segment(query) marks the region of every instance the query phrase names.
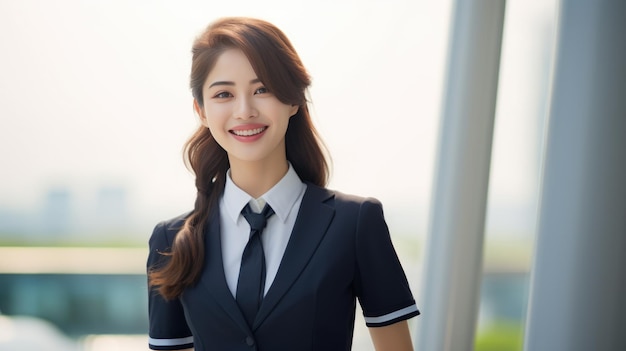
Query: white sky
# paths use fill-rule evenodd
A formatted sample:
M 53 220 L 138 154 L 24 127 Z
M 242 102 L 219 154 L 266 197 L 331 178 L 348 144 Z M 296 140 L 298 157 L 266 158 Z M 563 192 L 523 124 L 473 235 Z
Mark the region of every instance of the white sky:
M 292 41 L 313 78 L 312 96 L 314 118 L 333 157 L 334 169 L 331 187 L 347 192 L 377 197 L 391 207 L 425 208 L 429 204 L 447 46 L 451 1 L 404 0 L 350 1 L 174 1 L 0 0 L 0 206 L 25 208 L 38 205 L 49 186 L 67 186 L 81 194 L 92 192 L 104 184 L 120 184 L 129 188 L 131 205 L 137 212 L 173 215 L 191 208 L 194 196 L 193 179 L 182 163 L 181 147 L 196 125 L 188 84 L 191 41 L 209 22 L 221 16 L 234 15 L 261 17 L 278 25 Z M 537 86 L 543 65 L 540 38 L 550 34 L 544 25 L 554 9 L 538 0 L 526 6 L 512 0 L 507 6 L 508 43 L 504 42 L 503 57 L 502 79 L 508 79 L 509 90 L 502 81 L 494 145 L 491 202 L 529 202 L 536 187 L 537 141 Z

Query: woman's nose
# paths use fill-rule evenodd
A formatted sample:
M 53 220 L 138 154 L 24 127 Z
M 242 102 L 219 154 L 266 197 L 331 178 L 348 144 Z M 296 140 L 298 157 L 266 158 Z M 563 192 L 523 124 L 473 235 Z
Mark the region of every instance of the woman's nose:
M 258 115 L 258 113 L 255 107 L 251 98 L 246 97 L 242 97 L 237 100 L 236 107 L 235 118 L 240 119 L 249 119 L 254 117 Z

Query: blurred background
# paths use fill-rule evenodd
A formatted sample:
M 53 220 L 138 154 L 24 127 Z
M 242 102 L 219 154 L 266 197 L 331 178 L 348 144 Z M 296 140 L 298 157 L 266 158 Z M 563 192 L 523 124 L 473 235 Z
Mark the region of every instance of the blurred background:
M 147 295 L 145 269 L 148 237 L 157 222 L 190 210 L 195 196 L 193 178 L 182 163 L 182 146 L 197 125 L 188 84 L 191 43 L 210 21 L 223 16 L 253 16 L 269 20 L 282 29 L 292 41 L 314 80 L 310 92 L 313 116 L 334 160 L 330 188 L 381 199 L 392 235 L 416 298 L 420 296 L 424 241 L 426 237 L 448 45 L 452 1 L 401 0 L 331 1 L 175 1 L 0 0 L 0 269 L 0 350 L 147 350 Z M 521 350 L 536 214 L 541 146 L 555 24 L 556 0 L 507 1 L 489 192 L 484 267 L 476 350 Z M 358 320 L 353 350 L 374 350 L 363 322 Z

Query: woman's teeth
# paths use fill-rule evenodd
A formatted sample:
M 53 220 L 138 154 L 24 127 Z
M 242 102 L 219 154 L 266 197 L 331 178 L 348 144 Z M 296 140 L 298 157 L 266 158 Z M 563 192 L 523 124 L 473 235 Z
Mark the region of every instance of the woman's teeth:
M 238 136 L 250 136 L 258 134 L 262 132 L 267 128 L 265 127 L 260 127 L 262 128 L 258 128 L 246 130 L 232 130 L 232 133 Z

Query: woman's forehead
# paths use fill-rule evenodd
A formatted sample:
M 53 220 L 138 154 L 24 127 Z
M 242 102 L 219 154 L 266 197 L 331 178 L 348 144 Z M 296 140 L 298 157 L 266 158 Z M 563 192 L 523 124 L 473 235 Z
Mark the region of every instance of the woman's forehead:
M 208 75 L 205 83 L 209 86 L 218 81 L 230 82 L 237 84 L 248 83 L 253 84 L 258 82 L 258 77 L 246 55 L 240 49 L 228 49 L 220 54 Z

